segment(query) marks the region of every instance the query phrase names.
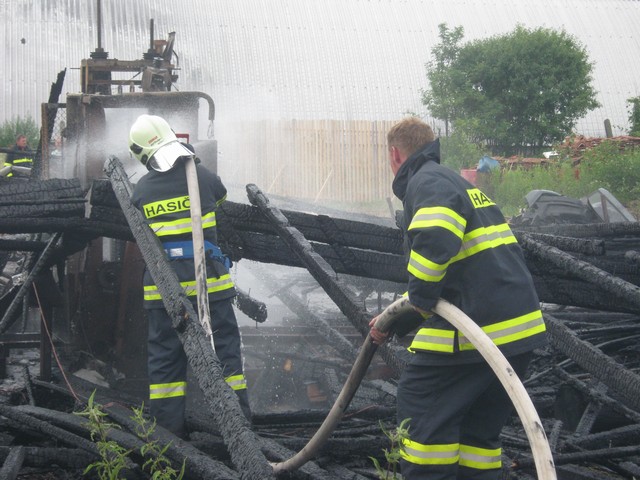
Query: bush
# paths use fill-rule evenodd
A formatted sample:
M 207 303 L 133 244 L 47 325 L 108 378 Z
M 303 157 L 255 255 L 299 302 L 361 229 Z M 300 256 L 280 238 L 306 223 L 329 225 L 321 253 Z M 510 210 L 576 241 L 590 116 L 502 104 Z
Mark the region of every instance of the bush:
M 529 191 L 536 189 L 546 189 L 574 198 L 581 198 L 601 187 L 607 189 L 624 204 L 630 205 L 640 197 L 640 148 L 621 152 L 618 144 L 613 141 L 605 141 L 595 148 L 586 151 L 578 167 L 572 166 L 571 159 L 565 158 L 555 163 L 526 170 L 522 169 L 507 170 L 489 175 L 480 187 L 486 190 L 488 195 L 500 206 L 506 216 L 516 215 L 526 204 L 524 197 Z
M 606 141 L 595 148 L 585 152 L 580 168 L 581 181 L 590 186 L 590 192 L 599 187 L 606 188 L 624 204 L 637 199 L 640 195 L 640 149 L 633 149 L 621 152 L 616 142 Z
M 40 134 L 39 128 L 33 119 L 29 115 L 25 118 L 17 117 L 6 122 L 0 126 L 0 147 L 10 148 L 14 146 L 16 138 L 20 134 L 24 134 L 27 138 L 27 144 L 30 149 L 35 150 L 39 142 Z

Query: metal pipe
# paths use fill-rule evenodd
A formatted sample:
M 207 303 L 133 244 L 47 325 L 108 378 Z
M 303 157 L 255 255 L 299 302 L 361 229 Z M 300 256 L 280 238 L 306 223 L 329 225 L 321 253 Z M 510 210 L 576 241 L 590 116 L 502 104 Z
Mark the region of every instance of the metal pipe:
M 150 52 L 154 52 L 154 19 L 150 19 L 150 39 L 149 50 Z
M 101 0 L 97 0 L 97 50 L 100 51 L 102 50 L 102 45 L 101 41 L 102 33 L 102 23 L 101 4 Z

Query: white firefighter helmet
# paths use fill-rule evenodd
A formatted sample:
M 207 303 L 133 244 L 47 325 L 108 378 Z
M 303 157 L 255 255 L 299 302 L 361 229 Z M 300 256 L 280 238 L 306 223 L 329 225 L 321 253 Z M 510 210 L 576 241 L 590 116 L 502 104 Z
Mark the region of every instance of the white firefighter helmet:
M 130 129 L 129 140 L 129 148 L 134 157 L 146 167 L 161 172 L 166 172 L 174 166 L 178 158 L 184 156 L 192 156 L 193 152 L 180 142 L 167 122 L 162 117 L 144 114 L 139 116 Z

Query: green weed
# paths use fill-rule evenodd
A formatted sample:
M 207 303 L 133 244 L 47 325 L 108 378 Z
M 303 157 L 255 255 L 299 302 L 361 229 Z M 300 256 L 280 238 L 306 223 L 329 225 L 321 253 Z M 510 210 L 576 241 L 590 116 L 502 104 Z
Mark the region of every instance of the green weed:
M 383 450 L 387 464 L 386 468 L 381 466 L 380 462 L 374 457 L 369 457 L 373 463 L 380 480 L 401 480 L 402 476 L 398 472 L 399 462 L 401 457 L 401 453 L 403 449 L 403 440 L 408 438 L 409 430 L 408 425 L 411 419 L 407 418 L 402 421 L 398 427 L 392 430 L 386 430 L 381 421 L 380 426 L 383 433 L 390 441 L 390 448 Z
M 113 429 L 120 429 L 119 425 L 108 422 L 106 418 L 108 414 L 103 411 L 102 406 L 94 402 L 95 390 L 89 398 L 86 407 L 74 414 L 87 418 L 91 440 L 96 443 L 101 459 L 85 467 L 84 474 L 94 471 L 100 480 L 120 480 L 122 473 L 130 466 L 129 456 L 133 453 L 133 449 L 126 449 L 114 441 L 109 439 L 109 432 Z M 140 455 L 147 459 L 142 466 L 142 470 L 148 473 L 150 478 L 154 480 L 181 480 L 184 474 L 185 466 L 184 461 L 179 472 L 172 467 L 170 461 L 165 455 L 171 443 L 162 447 L 152 437 L 156 427 L 156 422 L 147 420 L 143 415 L 144 404 L 139 408 L 133 408 L 134 415 L 130 418 L 136 423 L 135 433 L 145 442 L 139 450 Z

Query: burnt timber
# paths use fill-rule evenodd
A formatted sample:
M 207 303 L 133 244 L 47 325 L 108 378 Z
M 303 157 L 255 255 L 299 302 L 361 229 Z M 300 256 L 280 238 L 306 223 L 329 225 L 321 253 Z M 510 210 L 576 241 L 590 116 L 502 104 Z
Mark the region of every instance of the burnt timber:
M 322 421 L 331 401 L 337 396 L 366 330 L 366 321 L 403 291 L 404 265 L 402 233 L 390 220 L 354 221 L 335 215 L 276 209 L 256 186 L 246 187 L 251 204 L 226 202 L 217 216 L 221 246 L 237 264 L 246 261 L 307 269 L 343 314 L 346 322 L 307 309 L 306 293 L 285 284 L 281 275 L 268 277 L 278 296 L 295 311 L 305 335 L 321 337 L 331 343 L 331 356 L 311 358 L 302 350 L 284 351 L 276 329 L 268 335 L 272 344 L 268 355 L 250 351 L 257 333 L 244 331 L 245 355 L 265 362 L 260 376 L 256 376 L 255 387 L 267 391 L 281 372 L 274 366 L 273 357 L 306 363 L 306 370 L 322 371 L 324 400 L 301 411 L 257 411 L 250 429 L 237 418 L 235 405 L 228 405 L 217 412 L 190 411 L 191 441 L 184 442 L 161 430 L 158 438 L 175 442 L 168 455 L 177 467 L 187 458 L 187 478 L 269 478 L 265 461 L 283 461 L 301 448 Z M 523 248 L 541 298 L 549 328 L 550 348 L 540 351 L 525 383 L 550 437 L 560 479 L 632 478 L 639 475 L 640 411 L 639 291 L 640 277 L 633 252 L 640 251 L 639 224 L 591 224 L 514 229 Z M 170 279 L 154 251 L 154 239 L 137 230 L 127 203 L 127 181 L 112 164 L 109 180 L 95 180 L 86 192 L 76 180 L 49 180 L 0 185 L 0 234 L 0 259 L 4 262 L 17 251 L 27 255 L 27 271 L 37 286 L 44 276 L 102 236 L 137 245 L 143 258 L 159 265 L 160 275 Z M 0 447 L 1 473 L 36 472 L 56 463 L 63 470 L 78 471 L 98 457 L 85 429 L 69 412 L 97 389 L 99 402 L 107 406 L 109 417 L 123 429 L 112 437 L 126 446 L 139 445 L 124 406 L 139 406 L 140 397 L 74 379 L 69 385 L 61 382 L 59 370 L 53 373 L 54 381 L 32 378 L 25 367 L 20 389 L 0 403 L 2 435 L 12 439 Z M 375 456 L 384 462 L 382 451 L 389 446 L 378 422 L 390 427 L 395 423 L 393 380 L 406 360 L 401 338 L 380 350 L 385 376 L 367 379 L 355 396 L 344 420 L 317 458 L 287 478 L 378 479 L 368 456 Z M 185 348 L 193 352 L 195 377 L 202 382 L 205 406 L 233 403 L 231 398 L 218 398 L 216 361 L 193 320 L 194 314 L 169 284 L 168 297 L 175 299 L 176 326 L 183 329 Z M 535 478 L 535 472 L 523 430 L 515 417 L 503 434 L 507 478 Z M 18 296 L 21 286 L 8 284 L 0 306 L 6 325 L 20 313 L 12 303 Z M 258 451 L 239 451 L 232 429 L 241 430 Z M 131 469 L 142 479 L 141 461 Z M 11 346 L 8 341 L 5 356 L 11 358 Z

